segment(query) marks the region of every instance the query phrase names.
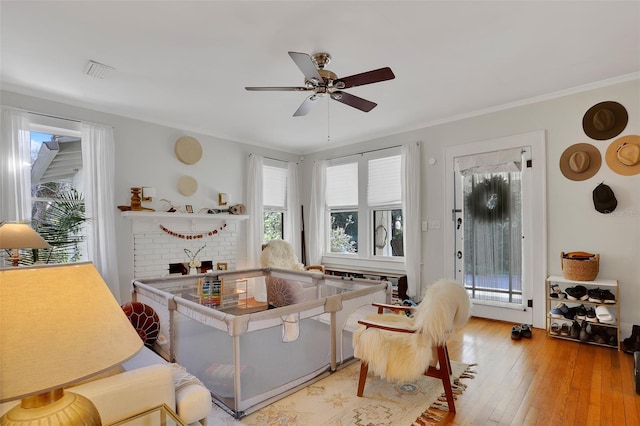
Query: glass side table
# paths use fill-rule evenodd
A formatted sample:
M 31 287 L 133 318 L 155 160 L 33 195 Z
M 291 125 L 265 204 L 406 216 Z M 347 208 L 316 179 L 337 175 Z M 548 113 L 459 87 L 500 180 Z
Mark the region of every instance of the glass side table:
M 173 410 L 166 405 L 163 404 L 150 409 L 130 417 L 111 424 L 110 426 L 118 426 L 122 425 L 137 426 L 187 426 L 187 424 L 183 422 Z

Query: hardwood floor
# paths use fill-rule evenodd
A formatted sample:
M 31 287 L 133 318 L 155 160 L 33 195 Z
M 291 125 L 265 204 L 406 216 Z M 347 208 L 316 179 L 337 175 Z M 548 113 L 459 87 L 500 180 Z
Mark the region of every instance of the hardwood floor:
M 633 356 L 617 350 L 547 337 L 544 329 L 533 329 L 532 339 L 511 340 L 510 335 L 513 324 L 477 318 L 471 318 L 467 325 L 450 339 L 448 344 L 450 359 L 476 364 L 476 378 L 463 380 L 468 386 L 464 394 L 459 397 L 456 402 L 457 414 L 449 414 L 440 424 L 464 425 L 640 425 L 640 395 L 636 394 L 633 379 Z

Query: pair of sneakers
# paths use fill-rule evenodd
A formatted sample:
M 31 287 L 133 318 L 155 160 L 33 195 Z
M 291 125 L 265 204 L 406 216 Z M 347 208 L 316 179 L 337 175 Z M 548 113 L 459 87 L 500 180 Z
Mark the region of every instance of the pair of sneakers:
M 586 287 L 578 285 L 574 287 L 570 287 L 565 290 L 567 295 L 567 299 L 574 301 L 584 301 L 589 298 Z
M 512 328 L 511 334 L 511 338 L 514 340 L 519 340 L 524 337 L 525 338 L 531 338 L 532 336 L 532 329 L 530 325 L 526 324 L 523 324 L 519 325 L 514 325 Z
M 588 301 L 596 303 L 615 304 L 616 302 L 615 296 L 607 289 L 603 289 L 597 288 L 588 290 Z

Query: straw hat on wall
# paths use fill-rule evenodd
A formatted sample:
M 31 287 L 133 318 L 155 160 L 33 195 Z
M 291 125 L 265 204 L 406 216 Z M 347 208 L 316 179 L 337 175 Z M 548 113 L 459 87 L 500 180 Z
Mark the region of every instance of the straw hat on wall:
M 640 174 L 640 136 L 636 135 L 629 135 L 617 139 L 612 142 L 607 149 L 605 156 L 607 164 L 611 170 L 620 175 L 628 176 Z

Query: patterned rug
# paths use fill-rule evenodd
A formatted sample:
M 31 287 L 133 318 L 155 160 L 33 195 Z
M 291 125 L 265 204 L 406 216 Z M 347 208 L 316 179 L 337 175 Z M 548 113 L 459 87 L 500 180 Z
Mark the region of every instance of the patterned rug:
M 446 400 L 443 393 L 442 382 L 438 379 L 424 376 L 412 383 L 399 384 L 386 382 L 370 374 L 367 379 L 363 397 L 356 397 L 356 391 L 359 374 L 360 362 L 354 362 L 341 370 L 293 394 L 232 423 L 249 426 L 284 425 L 308 426 L 331 425 L 340 426 L 415 425 L 436 424 L 447 410 Z M 460 379 L 473 378 L 475 373 L 470 365 L 452 361 L 454 395 L 458 396 L 463 393 L 467 385 L 462 383 Z

